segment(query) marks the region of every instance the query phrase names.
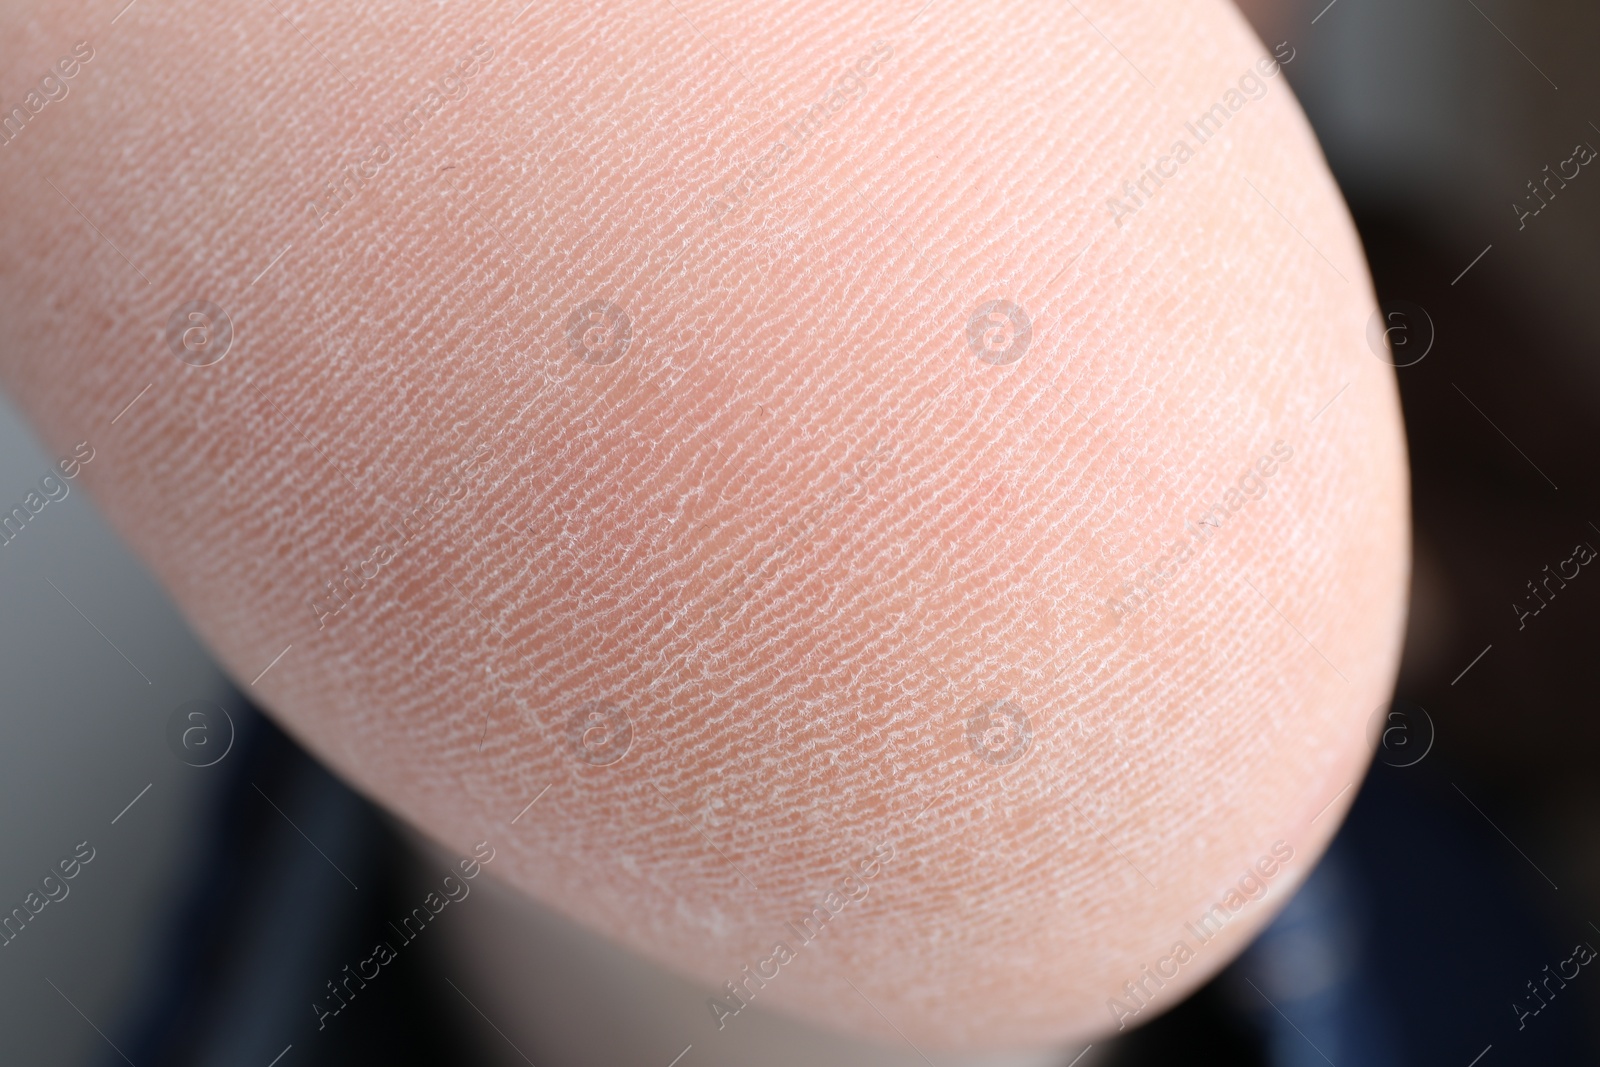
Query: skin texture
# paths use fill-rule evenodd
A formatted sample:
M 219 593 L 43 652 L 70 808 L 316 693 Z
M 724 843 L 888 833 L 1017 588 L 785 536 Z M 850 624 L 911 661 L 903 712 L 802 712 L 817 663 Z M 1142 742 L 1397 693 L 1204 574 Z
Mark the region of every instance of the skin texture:
M 88 439 L 98 452 L 80 477 L 241 685 L 357 787 L 461 855 L 490 840 L 494 874 L 633 950 L 718 988 L 789 940 L 798 950 L 758 1002 L 844 1030 L 937 1048 L 1028 1046 L 1113 1029 L 1123 991 L 1280 840 L 1294 857 L 1135 1017 L 1144 1023 L 1222 966 L 1286 898 L 1334 831 L 1369 755 L 1364 728 L 1394 678 L 1408 565 L 1403 444 L 1392 373 L 1367 347 L 1371 289 L 1350 220 L 1281 73 L 1119 226 L 1106 204 L 1269 53 L 1231 7 L 1207 0 L 1126 5 L 943 0 L 917 5 L 670 3 L 215 5 L 169 0 L 132 7 L 5 3 L 0 98 L 8 108 L 80 39 L 96 55 L 0 154 L 0 371 L 54 453 Z M 336 211 L 322 184 L 372 155 L 412 104 L 483 42 L 493 55 Z M 200 298 L 227 309 L 236 335 L 221 363 L 186 366 L 162 336 L 174 308 Z M 1293 455 L 1180 567 L 1167 547 L 1280 441 Z M 967 344 L 968 318 L 996 298 L 1025 308 L 1032 337 L 1021 360 L 992 366 Z M 626 310 L 632 341 L 615 363 L 575 357 L 568 316 L 596 298 Z M 827 948 L 800 947 L 790 931 L 863 856 L 893 852 L 829 927 Z M 969 717 L 1009 700 L 1032 731 L 1023 759 L 997 766 L 968 741 Z M 415 532 L 335 616 L 325 588 L 421 505 Z M 579 758 L 593 704 L 621 708 L 633 730 L 626 756 L 605 767 Z M 871 76 L 782 159 L 771 150 L 861 57 L 877 56 Z M 1170 575 L 1135 611 L 1107 608 L 1144 566 Z

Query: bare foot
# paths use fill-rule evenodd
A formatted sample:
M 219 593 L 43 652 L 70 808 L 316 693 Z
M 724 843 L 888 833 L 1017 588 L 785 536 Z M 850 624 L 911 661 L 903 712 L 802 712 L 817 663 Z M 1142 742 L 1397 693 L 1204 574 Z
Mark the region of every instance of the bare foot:
M 490 841 L 493 873 L 622 944 L 713 986 L 707 1024 L 750 1000 L 851 1031 L 952 1048 L 1032 1045 L 1146 1021 L 1227 962 L 1313 865 L 1364 773 L 1364 728 L 1395 672 L 1408 558 L 1403 446 L 1392 374 L 1367 348 L 1373 296 L 1354 232 L 1276 57 L 1226 4 L 909 3 L 344 5 L 10 2 L 4 10 L 0 358 L 5 383 L 55 452 L 95 449 L 80 477 L 251 696 L 354 784 L 455 851 Z M 804 934 L 826 920 L 826 952 Z

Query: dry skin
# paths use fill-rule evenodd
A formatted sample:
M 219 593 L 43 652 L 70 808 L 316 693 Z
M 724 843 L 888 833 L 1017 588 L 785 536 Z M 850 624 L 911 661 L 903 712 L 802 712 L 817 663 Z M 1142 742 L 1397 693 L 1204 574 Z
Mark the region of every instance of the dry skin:
M 1226 962 L 1310 869 L 1349 801 L 1367 756 L 1362 727 L 1393 681 L 1408 564 L 1403 445 L 1392 373 L 1366 347 L 1372 295 L 1354 230 L 1281 73 L 1120 226 L 1105 205 L 1268 53 L 1232 8 L 1211 0 L 1066 5 L 1036 0 L 893 3 L 386 4 L 142 2 L 111 23 L 120 3 L 0 4 L 0 102 L 8 111 L 80 39 L 95 55 L 0 153 L 0 332 L 5 384 L 57 455 L 88 439 L 98 454 L 81 478 L 242 684 L 281 722 L 357 786 L 459 852 L 488 837 L 500 852 L 492 872 L 629 947 L 717 986 L 763 959 L 860 858 L 887 841 L 895 856 L 833 921 L 828 951 L 803 950 L 760 1001 L 840 1028 L 939 1046 L 1025 1045 L 1108 1028 L 1108 1003 L 1280 839 L 1296 857 L 1156 998 L 1143 1023 Z M 225 307 L 236 333 L 223 361 L 199 368 L 176 360 L 163 336 L 174 307 L 197 298 Z M 1033 336 L 1021 360 L 992 366 L 968 347 L 968 318 L 996 298 L 1025 308 Z M 1181 567 L 1161 558 L 1278 441 L 1293 454 Z M 567 319 L 590 299 L 623 308 L 633 336 L 615 363 L 575 358 Z M 1027 715 L 1032 747 L 1007 767 L 978 756 L 966 720 L 999 699 Z M 577 743 L 591 701 L 623 709 L 634 733 L 620 762 L 591 766 Z M 393 124 L 452 70 L 472 73 L 397 149 Z M 1172 578 L 1121 617 L 1106 606 L 1146 566 Z M 351 164 L 367 176 L 335 201 L 323 186 Z M 844 100 L 796 144 L 806 106 Z M 339 612 L 325 582 L 366 572 Z M 409 513 L 412 535 L 385 559 L 377 547 Z M 873 69 L 830 98 L 848 63 Z

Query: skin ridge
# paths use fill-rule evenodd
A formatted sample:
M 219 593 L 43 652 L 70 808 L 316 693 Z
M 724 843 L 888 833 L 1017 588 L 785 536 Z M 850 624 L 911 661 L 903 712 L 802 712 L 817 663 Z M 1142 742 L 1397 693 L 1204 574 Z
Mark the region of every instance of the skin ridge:
M 1363 345 L 1372 296 L 1348 214 L 1287 92 L 1250 104 L 1138 214 L 1113 225 L 1101 196 L 1268 50 L 1216 2 L 1090 13 L 1117 50 L 1074 13 L 1031 0 L 1005 6 L 941 0 L 919 18 L 832 5 L 604 9 L 542 2 L 522 15 L 473 2 L 442 23 L 366 5 L 229 15 L 196 3 L 140 4 L 118 19 L 79 3 L 34 8 L 0 46 L 0 70 L 30 72 L 83 38 L 97 55 L 0 160 L 7 182 L 49 210 L 0 209 L 0 378 L 57 455 L 88 438 L 99 451 L 81 479 L 232 672 L 274 716 L 359 788 L 455 851 L 493 838 L 498 879 L 711 989 L 771 951 L 775 928 L 814 903 L 843 864 L 887 839 L 898 855 L 828 948 L 787 966 L 762 1003 L 831 1027 L 941 1049 L 1036 1045 L 1104 1032 L 1107 1000 L 1273 841 L 1291 844 L 1301 876 L 1337 827 L 1337 812 L 1309 821 L 1365 767 L 1364 722 L 1394 680 L 1407 567 L 1404 456 L 1392 375 Z M 1295 457 L 1208 550 L 1120 625 L 1103 604 L 1214 488 L 1282 438 Z M 325 630 L 306 600 L 491 435 L 498 461 Z M 480 40 L 494 49 L 463 94 L 323 223 L 307 200 Z M 894 55 L 769 179 L 736 186 L 749 213 L 720 222 L 704 206 L 882 39 Z M 235 347 L 206 368 L 176 360 L 162 334 L 175 305 L 200 297 L 227 308 Z M 967 339 L 975 311 L 999 299 L 1023 309 L 1031 341 L 1014 363 L 987 363 Z M 1016 765 L 997 766 L 969 741 L 970 718 L 1006 700 L 1030 719 L 1031 749 Z M 632 339 L 615 362 L 591 362 L 567 325 L 591 300 L 626 314 Z M 1159 1011 L 1222 965 L 1284 897 L 1253 907 L 1163 990 Z M 623 708 L 634 732 L 626 756 L 602 767 L 580 757 L 583 716 L 596 704 Z

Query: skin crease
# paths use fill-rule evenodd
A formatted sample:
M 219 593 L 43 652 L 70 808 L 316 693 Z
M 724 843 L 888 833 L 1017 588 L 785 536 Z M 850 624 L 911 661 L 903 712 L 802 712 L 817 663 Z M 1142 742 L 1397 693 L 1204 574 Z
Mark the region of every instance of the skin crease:
M 716 988 L 757 962 L 874 846 L 893 845 L 868 892 L 760 993 L 760 1004 L 858 1034 L 938 1048 L 1026 1047 L 1113 1029 L 1107 1005 L 1280 839 L 1295 857 L 1137 1018 L 1148 1022 L 1225 964 L 1307 875 L 1353 796 L 1370 752 L 1363 731 L 1394 680 L 1409 564 L 1404 453 L 1393 373 L 1366 348 L 1373 297 L 1354 229 L 1281 73 L 1120 227 L 1105 204 L 1269 53 L 1232 8 L 1210 0 L 1067 6 L 1035 0 L 935 0 L 934 4 L 546 3 L 210 5 L 169 0 L 138 4 L 0 4 L 0 100 L 8 108 L 80 39 L 96 54 L 0 155 L 0 371 L 54 455 L 93 443 L 82 480 L 241 685 L 278 720 L 354 785 L 462 856 L 486 838 L 498 852 L 489 871 L 617 942 Z M 1148 602 L 1120 620 L 1104 605 L 1280 440 L 1294 454 Z M 481 41 L 494 54 L 320 227 L 308 202 Z M 888 43 L 862 87 L 718 217 L 706 200 L 751 165 L 877 41 Z M 237 330 L 226 359 L 202 369 L 175 360 L 162 337 L 171 310 L 192 298 L 221 304 Z M 439 510 L 322 629 L 310 600 L 429 499 Z M 966 320 L 993 298 L 1025 307 L 1033 335 L 1022 360 L 994 367 L 967 347 Z M 624 307 L 633 335 L 623 359 L 600 366 L 572 356 L 567 316 L 591 298 Z M 999 699 L 1028 715 L 1033 743 L 1019 764 L 993 766 L 968 744 L 967 717 Z M 576 758 L 585 709 L 595 701 L 624 709 L 634 732 L 625 758 L 603 767 Z M 493 450 L 452 483 L 451 467 Z

